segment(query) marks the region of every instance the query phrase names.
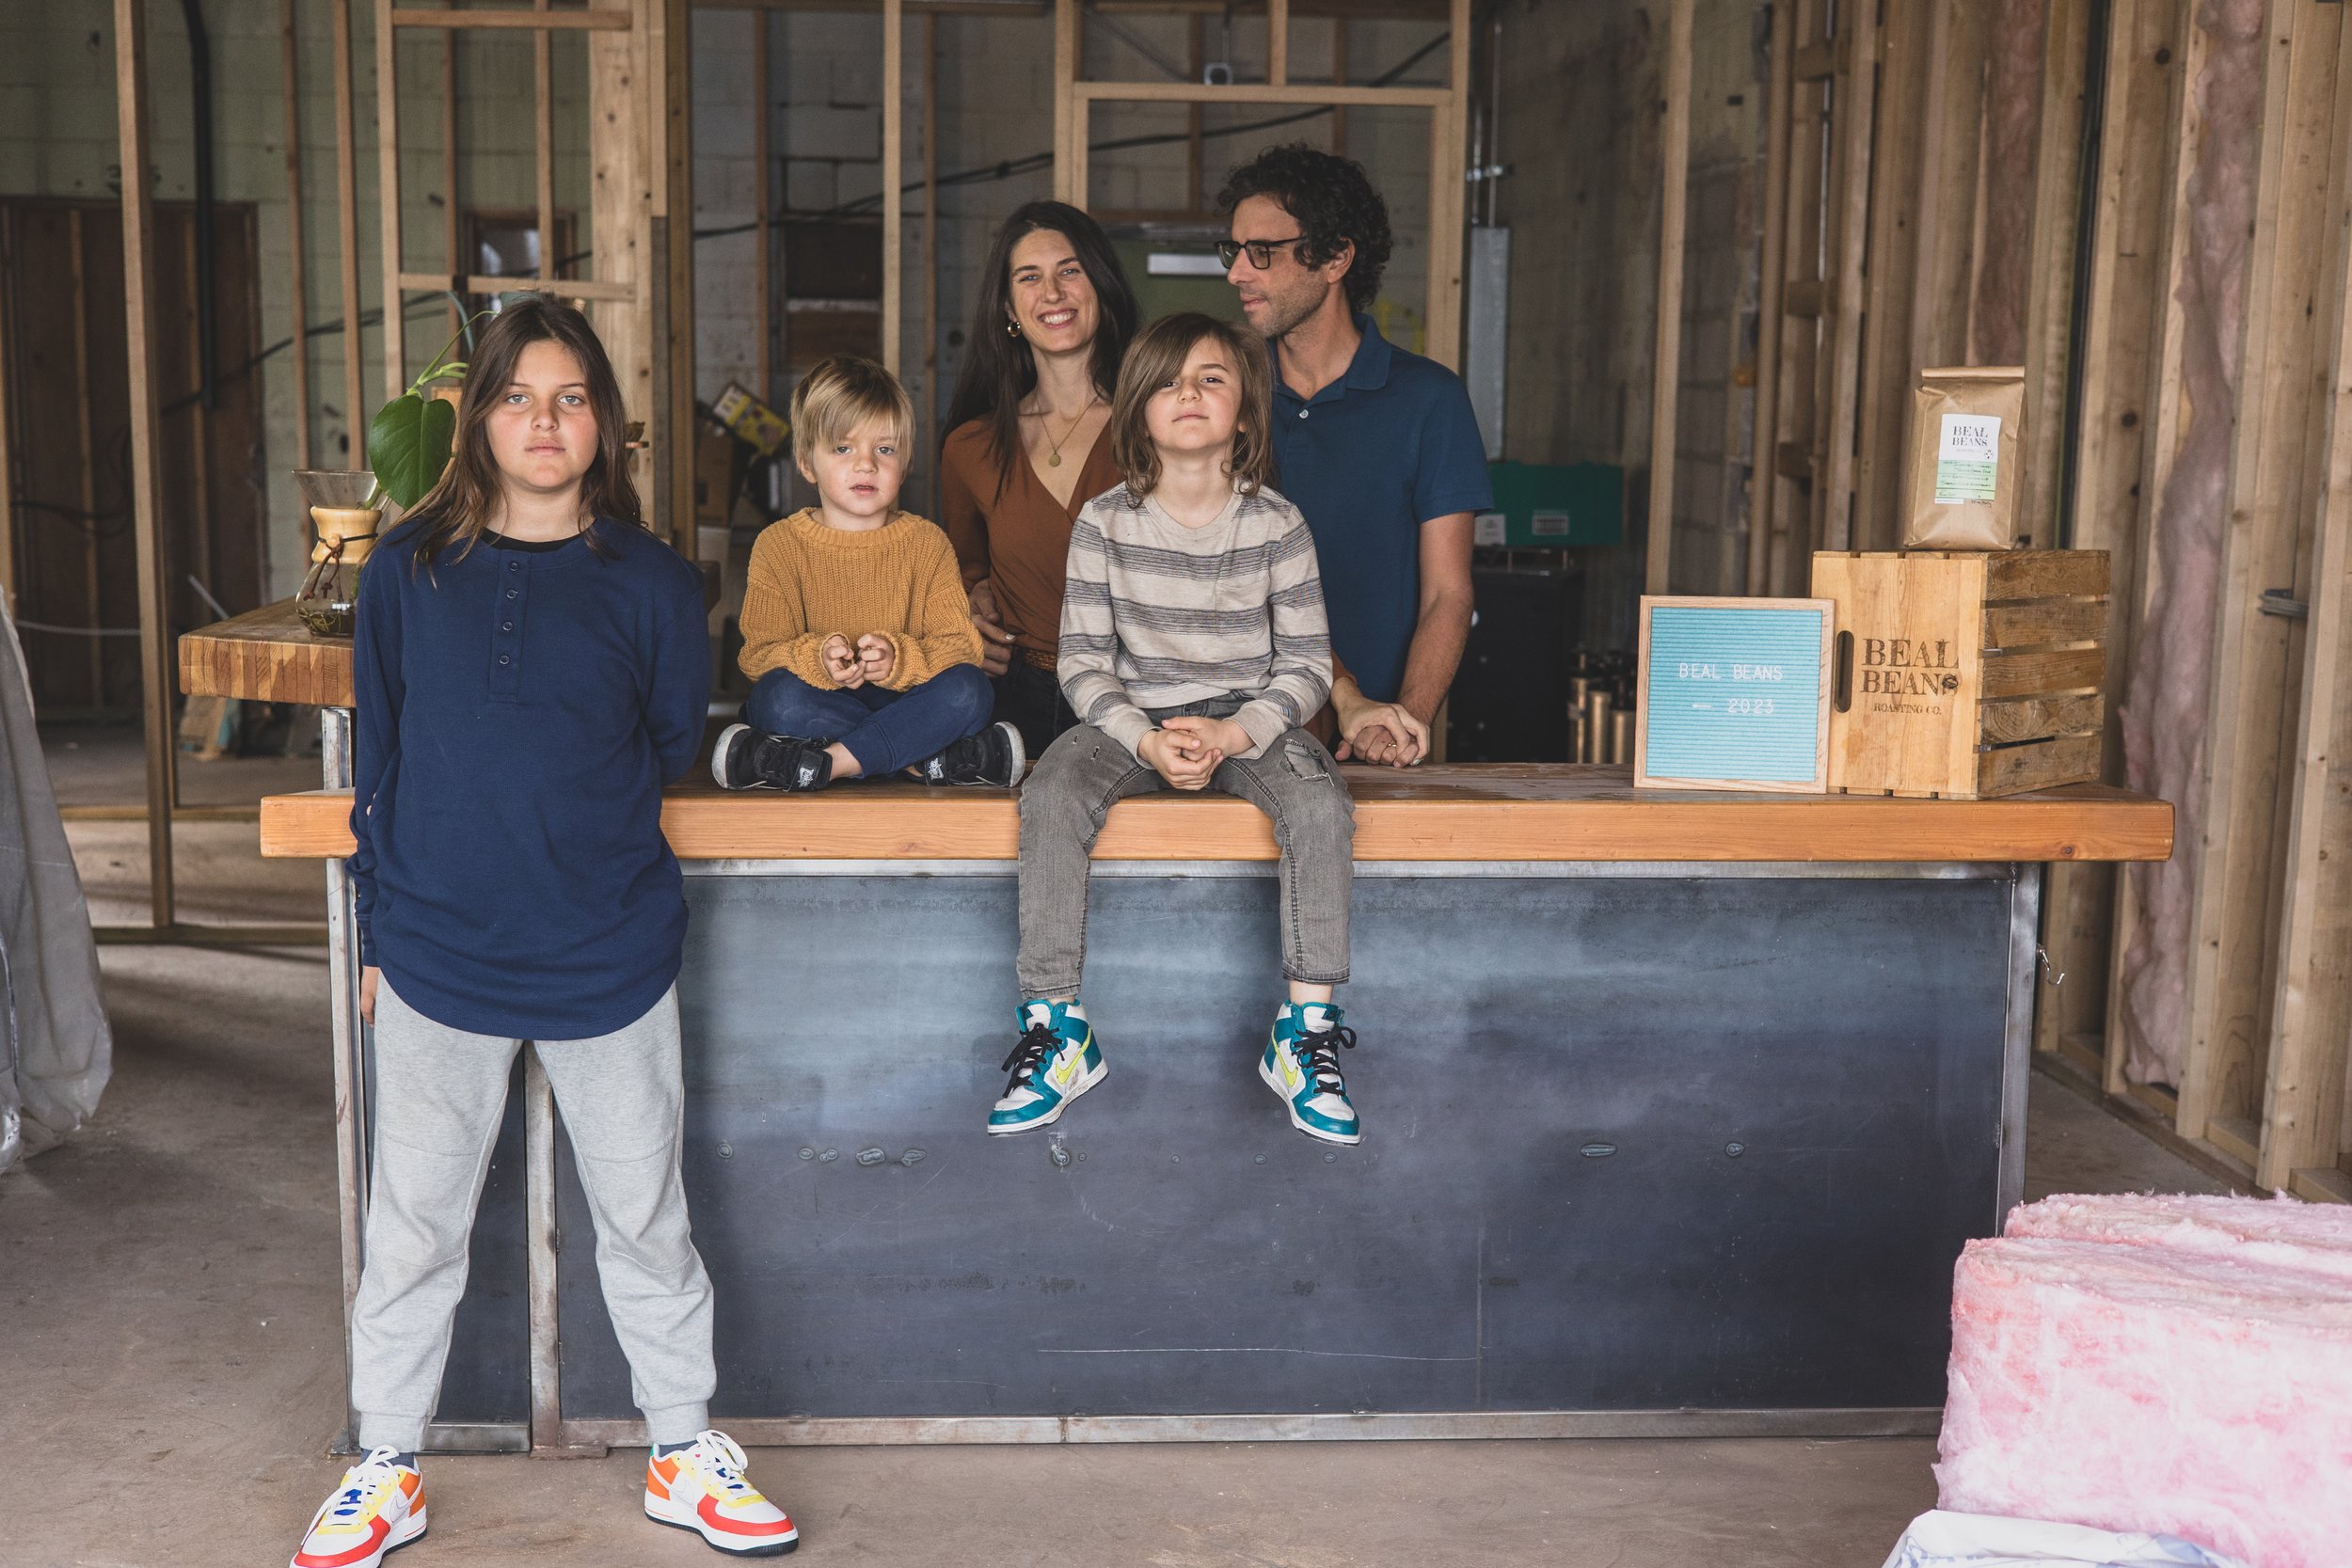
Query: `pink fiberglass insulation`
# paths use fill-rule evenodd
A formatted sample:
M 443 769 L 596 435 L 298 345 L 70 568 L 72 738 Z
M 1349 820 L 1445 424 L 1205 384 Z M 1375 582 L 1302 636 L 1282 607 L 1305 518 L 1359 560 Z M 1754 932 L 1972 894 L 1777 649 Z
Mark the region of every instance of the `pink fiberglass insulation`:
M 2284 1196 L 2268 1199 L 2184 1195 L 2060 1196 L 2013 1209 L 2003 1230 L 2006 1237 L 2054 1239 L 2167 1247 L 2255 1267 L 2297 1270 L 2328 1275 L 2344 1282 L 2337 1289 L 2352 1293 L 2352 1206 L 2305 1202 Z
M 2340 1568 L 2352 1560 L 2352 1286 L 2343 1276 L 2260 1265 L 2174 1246 L 2008 1237 L 1969 1243 L 1956 1271 L 1948 1395 L 1936 1467 L 1941 1509 L 2176 1535 L 2259 1568 Z
M 2128 784 L 2175 804 L 2175 853 L 2169 861 L 2127 867 L 2137 912 L 2120 972 L 2127 1075 L 2136 1082 L 2180 1084 L 2187 1036 L 2185 984 L 2190 959 L 2192 900 L 2205 815 L 2204 742 L 2218 599 L 2247 250 L 2251 235 L 2265 53 L 2265 0 L 2202 0 L 2195 23 L 2208 37 L 2206 62 L 2192 86 L 2197 115 L 2195 161 L 2177 219 L 2188 228 L 2179 287 L 2184 433 L 2153 512 L 2148 548 L 2153 585 L 2119 706 Z

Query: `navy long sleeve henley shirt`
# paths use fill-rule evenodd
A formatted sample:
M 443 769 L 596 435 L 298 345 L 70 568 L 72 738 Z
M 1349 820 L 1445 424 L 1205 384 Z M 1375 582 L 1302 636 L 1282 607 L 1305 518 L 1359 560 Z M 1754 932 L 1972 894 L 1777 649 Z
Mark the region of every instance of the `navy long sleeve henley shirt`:
M 501 548 L 491 534 L 460 560 L 446 550 L 430 569 L 410 570 L 417 529 L 394 529 L 363 570 L 355 639 L 354 878 L 363 962 L 380 965 L 405 1002 L 440 1024 L 479 1034 L 548 1040 L 588 1038 L 625 1027 L 658 1002 L 678 974 L 687 917 L 679 868 L 660 829 L 660 787 L 691 768 L 702 735 L 712 672 L 699 579 L 692 566 L 644 529 L 600 518 L 587 533 L 550 549 Z

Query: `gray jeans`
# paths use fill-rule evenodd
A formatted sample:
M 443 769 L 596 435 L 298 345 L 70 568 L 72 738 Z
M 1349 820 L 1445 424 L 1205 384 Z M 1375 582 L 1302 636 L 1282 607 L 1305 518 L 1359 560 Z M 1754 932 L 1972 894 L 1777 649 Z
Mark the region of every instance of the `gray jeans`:
M 1018 981 L 1025 996 L 1061 996 L 1078 991 L 1084 960 L 1089 852 L 1115 800 L 1169 787 L 1157 772 L 1099 729 L 1083 724 L 1065 733 L 1047 749 L 1021 793 Z M 1285 978 L 1308 984 L 1340 984 L 1348 978 L 1353 822 L 1352 800 L 1328 752 L 1307 732 L 1294 727 L 1253 759 L 1228 758 L 1212 775 L 1211 787 L 1252 802 L 1271 819 L 1280 852 L 1279 911 Z M 1231 700 L 1148 711 L 1155 721 L 1195 713 L 1227 718 L 1240 704 Z
M 365 1263 L 350 1325 L 352 1394 L 361 1448 L 418 1449 L 437 1398 L 455 1312 L 467 1280 L 469 1237 L 503 1113 L 512 1064 L 520 1041 L 450 1029 L 417 1013 L 380 980 L 376 1005 L 373 1161 L 364 1234 Z M 680 1170 L 683 1089 L 675 990 L 636 1022 L 606 1037 L 535 1044 L 562 1114 L 594 1220 L 598 1275 L 614 1332 L 631 1368 L 633 1394 L 656 1443 L 688 1442 L 707 1424 L 707 1403 L 715 1388 L 711 1286 L 691 1237 Z

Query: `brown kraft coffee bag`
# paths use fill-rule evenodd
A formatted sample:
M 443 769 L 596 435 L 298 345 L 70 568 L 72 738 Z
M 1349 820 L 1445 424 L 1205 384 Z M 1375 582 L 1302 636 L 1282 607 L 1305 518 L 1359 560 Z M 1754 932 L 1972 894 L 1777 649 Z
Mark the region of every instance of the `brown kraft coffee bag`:
M 1948 550 L 2006 550 L 2016 546 L 2020 431 L 2024 403 L 2023 367 L 1960 367 L 1923 370 L 1906 443 L 1907 512 L 1903 542 L 1905 548 Z

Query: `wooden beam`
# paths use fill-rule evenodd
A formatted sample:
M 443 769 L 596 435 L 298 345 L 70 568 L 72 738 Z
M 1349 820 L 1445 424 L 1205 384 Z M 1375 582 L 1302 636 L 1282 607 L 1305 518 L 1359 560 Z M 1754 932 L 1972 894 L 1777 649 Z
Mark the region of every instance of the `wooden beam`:
M 176 792 L 176 737 L 173 721 L 174 675 L 166 578 L 168 559 L 161 533 L 161 506 L 156 460 L 160 420 L 155 362 L 159 327 L 154 293 L 154 244 L 146 34 L 146 0 L 114 0 L 119 146 L 121 181 L 130 420 L 131 499 L 136 557 L 150 858 L 151 922 L 154 927 L 170 927 L 176 920 L 171 811 Z
M 2259 1110 L 2266 1076 L 2279 898 L 2275 836 L 2283 830 L 2282 771 L 2296 743 L 2287 693 L 2300 689 L 2299 650 L 2287 622 L 2258 612 L 2263 590 L 2294 583 L 2304 518 L 2303 466 L 2316 385 L 2313 334 L 2308 313 L 2328 241 L 2327 181 L 2340 6 L 2272 0 L 2253 235 L 2249 254 L 2215 663 L 2206 734 L 2206 820 L 2189 962 L 2187 1049 L 2180 1089 L 2180 1131 L 2186 1137 L 2205 1136 L 2216 1119 L 2251 1119 Z
M 592 295 L 592 318 L 613 366 L 628 418 L 652 425 L 656 418 L 653 379 L 652 277 L 651 241 L 653 166 L 645 71 L 649 70 L 644 32 L 598 31 L 588 39 L 592 238 L 594 282 L 627 287 Z M 642 488 L 651 477 L 641 464 L 635 476 Z
M 698 418 L 695 405 L 696 349 L 694 318 L 693 176 L 691 105 L 691 0 L 661 0 L 648 10 L 658 23 L 649 42 L 659 68 L 648 75 L 648 88 L 661 94 L 657 112 L 648 118 L 658 129 L 660 176 L 655 188 L 657 229 L 662 239 L 661 294 L 655 316 L 662 372 L 658 383 L 661 403 L 649 429 L 658 499 L 673 545 L 691 560 L 696 558 L 693 442 Z
M 773 305 L 774 207 L 772 197 L 776 175 L 771 163 L 771 135 L 774 102 L 771 71 L 771 17 L 764 11 L 753 13 L 754 39 L 753 71 L 755 85 L 753 138 L 755 175 L 755 384 L 756 396 L 764 403 L 773 403 Z M 927 16 L 925 24 L 927 44 L 935 22 Z M 927 86 L 927 157 L 929 146 L 930 99 Z
M 1345 772 L 1356 804 L 1355 857 L 1360 862 L 1506 861 L 1887 863 L 2160 857 L 2169 852 L 2171 811 L 2166 803 L 2090 785 L 1974 802 L 1867 796 L 1634 791 L 1625 766 L 1430 764 L 1410 774 L 1352 766 Z M 804 796 L 731 794 L 706 781 L 690 781 L 664 793 L 661 824 L 674 852 L 683 859 L 897 859 L 1014 861 L 1018 850 L 1018 803 L 1006 792 L 959 791 L 892 781 Z M 1160 792 L 1114 804 L 1092 854 L 1098 860 L 1275 861 L 1279 852 L 1269 819 L 1248 801 L 1211 793 Z M 264 797 L 259 836 L 265 858 L 325 858 L 351 853 L 348 790 Z
M 87 283 L 90 273 L 87 221 L 78 206 L 67 212 L 73 341 L 72 380 L 76 450 L 80 455 L 77 501 L 84 517 L 95 519 L 98 509 L 97 481 L 101 465 L 96 450 L 89 348 L 91 326 Z M 105 626 L 101 542 L 95 526 L 81 531 L 82 578 L 84 625 L 93 628 Z M 105 638 L 85 638 L 89 706 L 107 707 Z
M 937 428 L 941 401 L 938 384 L 941 303 L 940 291 L 938 115 L 937 110 L 938 84 L 937 17 L 926 14 L 922 20 L 922 160 L 925 193 L 922 247 L 922 279 L 924 320 L 924 341 L 920 361 L 924 392 L 922 456 L 935 465 L 943 438 Z
M 533 156 L 535 221 L 540 259 L 538 274 L 543 280 L 553 280 L 557 276 L 559 241 L 554 198 L 551 34 L 541 30 L 532 36 L 533 85 Z M 549 0 L 534 0 L 538 8 L 547 8 Z
M 1054 0 L 1054 198 L 1083 208 L 1086 203 L 1085 141 L 1087 135 L 1087 103 L 1078 96 L 1080 15 L 1076 0 Z
M 289 282 L 288 289 L 294 409 L 294 467 L 307 469 L 313 466 L 307 290 L 307 265 L 302 174 L 299 81 L 297 59 L 296 0 L 280 0 L 280 57 L 284 117 L 284 160 L 288 187 Z
M 2345 302 L 2352 288 L 2352 28 L 2343 28 L 2336 54 L 2327 261 L 2313 298 L 2312 335 L 2325 340 L 2327 382 L 2318 403 L 2321 449 L 2316 472 L 2307 472 L 2305 490 L 2317 502 L 2296 739 L 2287 794 L 2289 823 L 2283 860 L 2277 970 L 2256 1179 L 2266 1189 L 2285 1191 L 2300 1169 L 2334 1166 L 2344 1139 L 2348 1052 L 2352 1052 L 2352 310 Z
M 8 256 L 8 221 L 0 215 L 0 609 L 12 617 L 17 613 L 16 593 L 18 581 L 16 519 L 14 498 L 14 457 L 18 437 L 8 387 L 9 341 L 15 328 L 13 277 L 15 273 Z
M 555 11 L 539 8 L 530 10 L 509 9 L 454 10 L 390 8 L 387 5 L 382 14 L 391 27 L 434 30 L 586 30 L 628 31 L 633 25 L 632 14 L 628 9 L 611 8 Z
M 453 276 L 464 269 L 458 188 L 458 125 L 457 43 L 460 34 L 455 29 L 443 34 L 441 56 L 441 181 L 444 197 L 444 266 Z M 450 306 L 450 333 L 454 336 L 461 332 L 466 314 L 461 305 L 453 299 Z
M 1349 50 L 1350 20 L 1345 14 L 1335 14 L 1331 19 L 1332 31 L 1331 56 L 1333 85 L 1349 86 Z M 1334 107 L 1330 119 L 1330 145 L 1335 156 L 1347 156 L 1348 112 L 1345 107 Z M 1202 68 L 1201 40 L 1203 19 L 1197 15 L 1191 20 L 1194 47 L 1194 75 L 1197 80 Z M 1201 182 L 1195 177 L 1196 201 L 1205 205 L 1206 196 L 1200 189 Z M 1194 163 L 1199 163 L 1198 135 L 1194 138 Z M 1199 119 L 1200 108 L 1196 104 L 1192 111 L 1196 126 Z
M 343 324 L 343 414 L 348 436 L 344 466 L 355 469 L 367 467 L 365 436 L 367 420 L 363 388 L 364 345 L 360 325 L 357 166 L 354 93 L 354 55 L 350 23 L 350 0 L 330 0 L 335 67 L 335 107 L 339 261 Z
M 399 280 L 403 269 L 399 115 L 393 10 L 389 0 L 375 0 L 375 98 L 377 110 L 379 223 L 383 304 L 382 327 L 385 354 L 386 401 L 402 396 L 407 384 L 402 292 Z
M 1924 166 L 1931 81 L 1941 74 L 1938 46 L 1948 41 L 1949 12 L 1955 0 L 1887 8 L 1877 52 L 1881 66 L 1873 110 L 1866 271 L 1851 291 L 1840 277 L 1840 291 L 1859 293 L 1864 328 L 1859 349 L 1850 548 L 1889 550 L 1900 545 L 1901 446 L 1915 384 L 1912 327 L 1915 278 L 1923 262 L 1918 230 L 1931 171 Z
M 1388 106 L 1441 109 L 1454 102 L 1453 88 L 1352 86 L 1310 83 L 1282 86 L 1245 83 L 1217 87 L 1198 83 L 1076 81 L 1070 88 L 1076 98 L 1087 102 L 1223 103 L 1244 105 L 1260 104 Z
M 635 283 L 591 279 L 549 278 L 528 275 L 447 275 L 411 270 L 401 273 L 399 282 L 402 290 L 430 292 L 453 291 L 464 293 L 495 294 L 507 292 L 541 292 L 567 299 L 585 301 L 633 301 L 638 294 Z
M 1744 591 L 1751 596 L 1764 594 L 1771 550 L 1772 522 L 1778 487 L 1772 472 L 1779 423 L 1780 367 L 1785 322 L 1790 153 L 1792 136 L 1795 35 L 1794 7 L 1787 0 L 1772 6 L 1766 105 L 1766 147 L 1755 409 L 1749 455 L 1749 523 Z
M 1276 86 L 1286 85 L 1289 79 L 1290 12 L 1289 0 L 1266 0 L 1267 45 L 1267 82 Z M 1466 34 L 1456 32 L 1450 46 L 1457 52 L 1469 47 Z
M 1814 544 L 1820 549 L 1852 548 L 1855 449 L 1866 246 L 1867 241 L 1878 52 L 1875 7 L 1839 8 L 1837 51 L 1841 70 L 1833 82 L 1833 163 L 1827 243 L 1834 309 L 1826 324 L 1816 369 L 1820 392 L 1814 469 Z
M 884 0 L 882 29 L 882 253 L 881 359 L 895 377 L 903 370 L 903 301 L 904 64 L 904 0 Z
M 1654 595 L 1670 593 L 1673 533 L 1690 129 L 1693 0 L 1671 0 L 1663 75 L 1661 217 L 1651 415 L 1649 491 L 1645 591 Z
M 2056 547 L 2061 498 L 2065 491 L 2064 457 L 2081 187 L 2085 84 L 2091 67 L 2088 57 L 2093 0 L 2048 0 L 2033 209 L 2026 275 L 2025 416 L 2020 439 L 2019 524 L 2029 530 L 2035 547 Z
M 2132 665 L 2145 588 L 2153 497 L 2142 496 L 2152 373 L 2162 341 L 2167 216 L 2180 145 L 2170 134 L 2178 119 L 2185 0 L 2116 0 L 2110 9 L 2102 91 L 2101 155 L 2091 217 L 2072 504 L 2073 547 L 2106 549 L 2111 560 L 2104 779 L 2122 780 L 2123 759 L 2119 711 L 2124 674 Z M 2103 1058 L 2118 888 L 2114 872 L 2093 867 L 2055 868 L 2044 888 L 2042 942 L 2054 973 L 2069 975 L 2066 985 L 2040 990 L 2034 1046 L 2045 1053 L 2088 1040 Z
M 1426 354 L 1451 370 L 1459 371 L 1461 361 L 1469 77 L 1472 50 L 1470 0 L 1454 0 L 1446 98 L 1431 114 L 1430 262 L 1426 285 Z M 1341 90 L 1325 85 L 1310 85 L 1309 93 L 1330 93 Z M 1440 737 L 1436 759 L 1444 760 Z

